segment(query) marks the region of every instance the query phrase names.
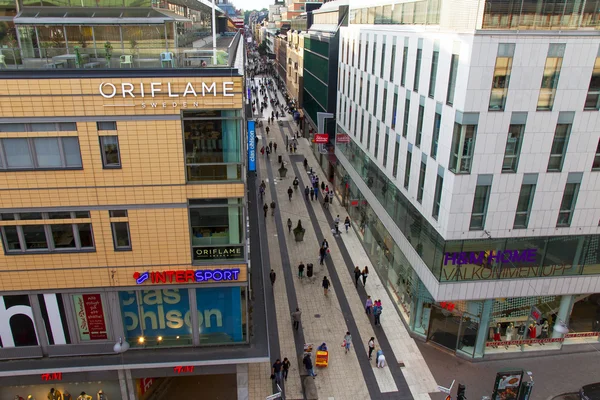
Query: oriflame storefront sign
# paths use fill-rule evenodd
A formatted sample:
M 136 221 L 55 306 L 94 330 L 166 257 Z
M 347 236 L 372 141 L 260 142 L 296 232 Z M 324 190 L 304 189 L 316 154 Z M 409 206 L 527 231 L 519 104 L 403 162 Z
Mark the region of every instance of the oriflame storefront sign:
M 158 284 L 173 283 L 192 283 L 232 281 L 238 281 L 240 278 L 240 268 L 225 268 L 223 269 L 187 270 L 183 270 L 135 272 L 133 277 L 138 285 L 146 283 Z
M 193 261 L 204 261 L 218 259 L 229 259 L 231 260 L 236 259 L 238 260 L 243 259 L 243 245 L 237 246 L 213 247 L 193 247 Z
M 248 139 L 247 143 L 248 149 L 248 171 L 252 172 L 256 172 L 256 142 L 255 121 L 248 121 L 247 129 L 248 135 L 247 133 Z

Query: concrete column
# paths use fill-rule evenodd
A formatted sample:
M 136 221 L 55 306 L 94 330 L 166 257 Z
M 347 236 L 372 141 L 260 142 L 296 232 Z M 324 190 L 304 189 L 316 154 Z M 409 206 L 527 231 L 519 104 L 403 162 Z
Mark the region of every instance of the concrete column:
M 491 315 L 493 307 L 494 299 L 485 299 L 483 303 L 480 321 L 475 346 L 474 358 L 479 358 L 483 357 L 485 346 L 488 336 L 489 327 L 491 319 Z
M 421 326 L 422 322 L 423 304 L 423 300 L 421 297 L 417 297 L 415 317 L 412 329 L 415 330 Z
M 237 364 L 236 367 L 237 391 L 237 400 L 249 400 L 249 394 L 248 371 L 248 364 Z
M 124 370 L 120 369 L 121 370 L 118 370 L 119 383 L 120 387 L 121 397 L 124 400 L 128 399 L 128 393 L 126 379 L 125 375 Z
M 557 315 L 557 320 L 553 322 L 556 324 L 561 321 L 568 325 L 568 323 L 573 303 L 574 297 L 573 295 L 562 295 L 559 308 Z M 558 338 L 562 337 L 562 334 L 552 331 L 552 338 Z
M 130 368 L 125 370 L 125 375 L 127 383 L 128 389 L 128 398 L 131 400 L 136 400 L 136 396 L 137 390 L 136 391 L 135 381 L 132 377 Z

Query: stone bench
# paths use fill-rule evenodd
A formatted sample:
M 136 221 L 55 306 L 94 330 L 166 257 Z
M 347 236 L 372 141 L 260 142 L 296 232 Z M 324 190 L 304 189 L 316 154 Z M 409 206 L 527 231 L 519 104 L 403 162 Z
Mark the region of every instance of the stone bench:
M 302 376 L 302 380 L 303 380 L 302 384 L 304 388 L 304 392 L 306 400 L 317 400 L 319 399 L 318 392 L 316 385 L 315 380 L 313 377 L 306 375 L 307 376 Z

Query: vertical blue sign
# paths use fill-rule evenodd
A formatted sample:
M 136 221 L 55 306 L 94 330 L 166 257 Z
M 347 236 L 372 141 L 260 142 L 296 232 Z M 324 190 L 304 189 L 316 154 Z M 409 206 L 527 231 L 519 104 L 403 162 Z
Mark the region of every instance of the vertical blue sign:
M 248 171 L 252 172 L 256 172 L 256 142 L 255 121 L 248 121 L 248 127 L 247 125 L 248 135 L 247 134 L 248 141 L 247 145 L 248 147 Z

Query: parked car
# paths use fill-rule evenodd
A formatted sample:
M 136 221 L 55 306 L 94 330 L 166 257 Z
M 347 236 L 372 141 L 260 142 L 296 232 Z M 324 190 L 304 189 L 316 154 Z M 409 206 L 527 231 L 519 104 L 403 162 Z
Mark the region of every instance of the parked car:
M 584 386 L 580 389 L 579 394 L 581 400 L 600 400 L 600 382 L 596 382 L 596 383 L 589 384 Z

